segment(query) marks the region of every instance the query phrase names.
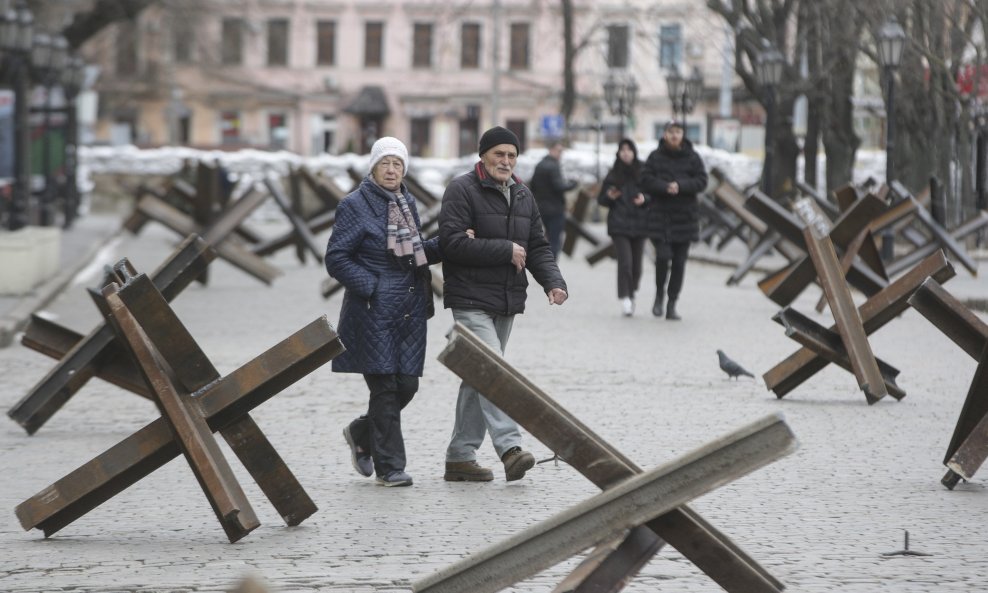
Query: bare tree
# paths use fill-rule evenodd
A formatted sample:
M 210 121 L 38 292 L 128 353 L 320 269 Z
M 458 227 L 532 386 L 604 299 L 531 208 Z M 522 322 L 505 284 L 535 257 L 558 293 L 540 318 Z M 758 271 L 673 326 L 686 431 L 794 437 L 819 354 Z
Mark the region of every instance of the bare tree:
M 123 20 L 133 20 L 145 9 L 159 0 L 96 0 L 90 10 L 76 13 L 72 21 L 62 32 L 71 48 L 77 48 L 104 28 L 112 23 Z
M 767 101 L 766 90 L 759 85 L 754 67 L 767 42 L 779 50 L 788 60 L 783 69 L 782 78 L 775 90 L 774 116 L 779 125 L 774 125 L 766 137 L 766 150 L 773 153 L 772 179 L 768 180 L 769 193 L 776 197 L 792 191 L 796 177 L 796 167 L 799 148 L 791 126 L 795 98 L 802 92 L 803 83 L 793 61 L 794 51 L 792 41 L 797 38 L 793 30 L 798 4 L 798 0 L 707 0 L 708 7 L 725 19 L 735 32 L 735 69 L 745 87 L 764 105 Z

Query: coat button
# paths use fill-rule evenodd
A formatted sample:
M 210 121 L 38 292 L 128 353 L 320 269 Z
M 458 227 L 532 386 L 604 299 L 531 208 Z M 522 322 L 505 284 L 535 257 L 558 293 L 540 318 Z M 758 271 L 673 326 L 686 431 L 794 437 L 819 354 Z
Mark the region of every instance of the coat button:
M 410 314 L 406 314 L 402 317 L 406 320 L 410 319 Z
M 409 286 L 408 291 L 410 293 L 414 292 L 414 286 Z

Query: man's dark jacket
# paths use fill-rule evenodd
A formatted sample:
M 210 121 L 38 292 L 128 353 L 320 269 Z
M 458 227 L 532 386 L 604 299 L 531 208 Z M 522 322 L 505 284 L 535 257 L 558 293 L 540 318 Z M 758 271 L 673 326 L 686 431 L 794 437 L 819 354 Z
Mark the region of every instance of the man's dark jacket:
M 530 187 L 542 216 L 557 216 L 564 213 L 566 208 L 565 193 L 577 186 L 575 181 L 569 182 L 563 178 L 559 160 L 547 154 L 536 166 L 530 183 Z
M 518 178 L 510 187 L 510 205 L 495 181 L 488 176 L 479 162 L 473 171 L 452 180 L 445 190 L 439 217 L 439 243 L 443 253 L 444 303 L 445 308 L 476 309 L 503 315 L 518 314 L 524 311 L 528 284 L 527 273 L 517 271 L 512 262 L 513 242 L 526 249 L 526 268 L 547 293 L 554 288 L 567 288 L 545 237 L 540 215 L 529 189 Z M 474 229 L 475 238 L 469 238 L 466 229 Z
M 689 140 L 684 138 L 680 150 L 671 150 L 662 139 L 657 149 L 650 154 L 643 168 L 640 182 L 641 188 L 648 198 L 646 210 L 648 236 L 652 239 L 672 243 L 699 241 L 699 209 L 697 195 L 705 190 L 708 180 L 708 175 L 703 162 Z M 679 194 L 667 194 L 667 185 L 674 180 L 679 184 Z

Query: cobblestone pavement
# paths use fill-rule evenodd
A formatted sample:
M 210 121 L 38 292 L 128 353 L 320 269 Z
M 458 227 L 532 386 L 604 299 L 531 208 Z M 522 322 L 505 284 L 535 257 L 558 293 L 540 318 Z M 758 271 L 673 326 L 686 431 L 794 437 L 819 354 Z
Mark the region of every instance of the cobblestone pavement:
M 737 287 L 726 287 L 727 267 L 691 262 L 677 324 L 650 316 L 653 273 L 646 270 L 637 316 L 621 318 L 611 261 L 588 267 L 581 255 L 561 262 L 572 296 L 563 307 L 549 307 L 538 290 L 531 291 L 528 313 L 517 319 L 506 357 L 508 361 L 642 467 L 653 467 L 768 413 L 782 412 L 801 442 L 798 452 L 691 504 L 795 592 L 931 592 L 988 590 L 988 545 L 983 534 L 988 517 L 987 469 L 951 493 L 940 485 L 942 457 L 977 365 L 916 312 L 909 311 L 871 337 L 875 353 L 899 368 L 908 397 L 868 406 L 849 373 L 830 367 L 781 401 L 765 389 L 760 375 L 796 348 L 770 318 L 778 308 L 757 290 L 754 273 Z M 444 449 L 451 429 L 457 378 L 436 360 L 453 319 L 442 309 L 430 323 L 426 373 L 404 419 L 412 488 L 383 489 L 352 471 L 340 429 L 366 406 L 366 389 L 360 376 L 332 374 L 327 364 L 261 406 L 252 414 L 321 509 L 299 527 L 287 528 L 240 465 L 231 461 L 263 525 L 236 544 L 229 544 L 184 460 L 177 459 L 46 540 L 39 531 L 22 531 L 13 507 L 158 416 L 152 403 L 93 379 L 33 437 L 5 418 L 0 427 L 0 592 L 100 591 L 227 592 L 249 574 L 278 592 L 410 590 L 410 583 L 593 495 L 596 489 L 566 464 L 540 463 L 523 481 L 506 483 L 492 448 L 486 442 L 479 461 L 496 469 L 494 483 L 452 484 L 442 481 Z M 335 323 L 342 296 L 323 300 L 318 288 L 326 272 L 310 258 L 304 265 L 287 249 L 271 259 L 286 273 L 269 288 L 221 261 L 212 265 L 208 286 L 192 285 L 173 302 L 175 310 L 222 374 L 226 374 L 322 314 Z M 45 309 L 60 322 L 86 334 L 99 319 L 83 288 L 96 282 L 100 262 L 127 256 L 141 271 L 152 271 L 173 248 L 175 236 L 153 223 L 138 237 L 122 236 Z M 665 548 L 625 590 L 631 592 L 705 592 L 722 590 L 675 551 Z M 18 344 L 0 351 L 0 408 L 9 409 L 53 366 L 51 360 Z M 548 592 L 576 563 L 572 559 L 517 584 L 511 591 Z M 717 368 L 718 347 L 755 373 L 758 379 L 729 380 Z M 960 271 L 946 289 L 984 298 L 986 285 Z M 812 287 L 794 305 L 824 323 L 828 317 L 812 311 L 820 292 Z M 903 530 L 910 532 L 911 547 L 931 556 L 885 557 L 881 553 L 903 549 Z M 552 453 L 529 436 L 525 444 L 542 460 Z

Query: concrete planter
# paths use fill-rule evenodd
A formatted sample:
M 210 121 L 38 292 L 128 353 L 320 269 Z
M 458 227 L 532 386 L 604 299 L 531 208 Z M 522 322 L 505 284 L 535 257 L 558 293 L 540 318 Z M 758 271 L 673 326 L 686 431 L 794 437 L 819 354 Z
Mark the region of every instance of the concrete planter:
M 41 283 L 54 276 L 58 271 L 60 256 L 61 229 L 57 227 L 25 227 L 16 231 L 0 233 L 0 295 L 24 295 Z

